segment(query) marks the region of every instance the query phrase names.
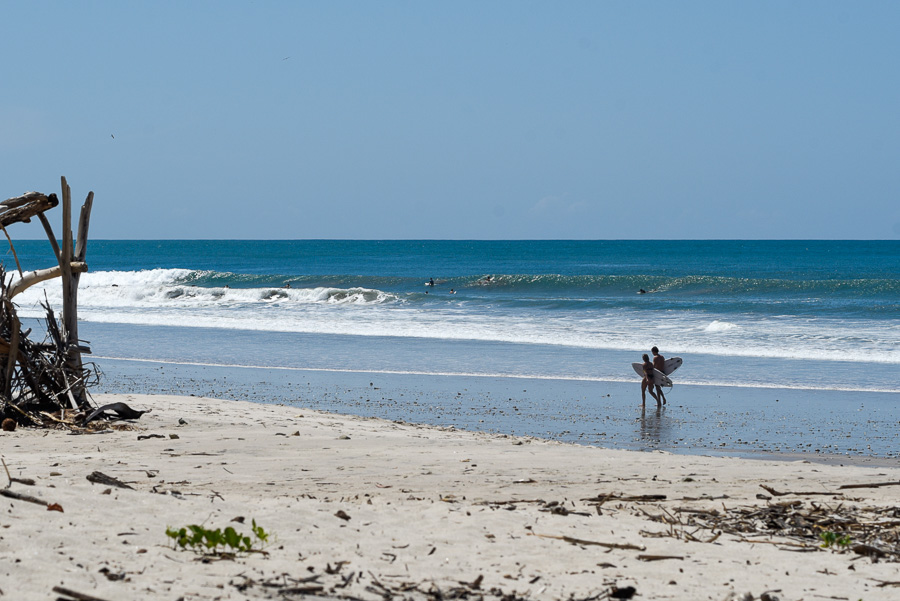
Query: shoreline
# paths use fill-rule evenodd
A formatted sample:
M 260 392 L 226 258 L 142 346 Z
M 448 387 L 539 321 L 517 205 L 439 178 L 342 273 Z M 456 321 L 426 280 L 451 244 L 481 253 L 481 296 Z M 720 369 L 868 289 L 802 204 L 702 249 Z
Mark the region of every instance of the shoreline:
M 857 463 L 900 467 L 900 454 L 894 442 L 899 434 L 900 408 L 894 393 L 815 391 L 784 389 L 734 389 L 705 386 L 677 385 L 667 407 L 658 413 L 651 399 L 645 413 L 640 412 L 639 383 L 376 373 L 363 371 L 288 370 L 186 365 L 178 362 L 147 362 L 136 360 L 106 360 L 102 365 L 105 376 L 97 390 L 107 393 L 197 394 L 201 396 L 308 406 L 318 410 L 488 432 L 531 436 L 592 446 L 700 455 L 802 459 L 823 463 Z
M 873 560 L 857 549 L 822 549 L 818 537 L 804 539 L 795 532 L 727 532 L 726 517 L 748 510 L 814 517 L 817 507 L 858 511 L 862 522 L 895 511 L 896 487 L 874 485 L 900 481 L 900 469 L 711 457 L 605 449 L 537 439 L 318 412 L 298 407 L 201 398 L 128 394 L 97 396 L 100 403 L 120 401 L 150 411 L 128 428 L 78 436 L 61 430 L 20 430 L 0 434 L 4 458 L 14 478 L 36 480 L 33 487 L 14 482 L 9 489 L 61 505 L 64 513 L 4 497 L 0 521 L 0 590 L 11 599 L 46 599 L 55 585 L 110 601 L 117 598 L 172 599 L 340 598 L 383 599 L 387 590 L 411 599 L 433 598 L 434 591 L 463 591 L 489 599 L 580 599 L 632 586 L 645 599 L 723 599 L 732 594 L 773 592 L 781 599 L 841 598 L 890 599 L 897 592 L 878 584 L 895 580 L 899 555 Z M 164 530 L 194 524 L 248 532 L 253 519 L 274 537 L 266 552 L 204 562 L 190 551 L 173 549 Z M 132 490 L 88 482 L 87 476 L 97 471 L 130 485 Z M 289 584 L 309 597 L 278 595 Z M 718 530 L 699 525 L 717 515 Z M 853 534 L 855 548 L 863 542 L 862 532 Z M 885 541 L 898 526 L 883 527 Z

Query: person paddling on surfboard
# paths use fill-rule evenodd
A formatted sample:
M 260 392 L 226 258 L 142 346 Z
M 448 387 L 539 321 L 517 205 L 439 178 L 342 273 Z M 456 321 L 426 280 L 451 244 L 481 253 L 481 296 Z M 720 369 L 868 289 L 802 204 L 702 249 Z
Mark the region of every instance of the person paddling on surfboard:
M 665 358 L 659 352 L 658 347 L 653 346 L 651 350 L 653 357 L 652 364 L 655 369 L 665 374 Z M 656 385 L 656 391 L 659 399 L 661 399 L 663 405 L 668 403 L 660 385 Z
M 642 407 L 645 407 L 646 397 L 646 393 L 649 388 L 650 395 L 656 400 L 658 408 L 661 405 L 660 400 L 654 392 L 654 368 L 647 354 L 642 354 L 643 363 L 642 367 L 644 374 L 641 387 L 642 399 Z

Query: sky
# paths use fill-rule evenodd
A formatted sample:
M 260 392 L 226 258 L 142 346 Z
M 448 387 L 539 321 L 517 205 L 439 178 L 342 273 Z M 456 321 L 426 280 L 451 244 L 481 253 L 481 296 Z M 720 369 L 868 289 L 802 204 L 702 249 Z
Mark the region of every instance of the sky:
M 899 239 L 900 228 L 900 3 L 888 1 L 660 2 L 398 1 L 3 2 L 0 10 L 0 199 L 30 191 L 59 192 L 61 174 L 67 177 L 77 206 L 94 190 L 91 239 Z M 20 224 L 10 234 L 15 238 L 43 238 L 38 224 Z

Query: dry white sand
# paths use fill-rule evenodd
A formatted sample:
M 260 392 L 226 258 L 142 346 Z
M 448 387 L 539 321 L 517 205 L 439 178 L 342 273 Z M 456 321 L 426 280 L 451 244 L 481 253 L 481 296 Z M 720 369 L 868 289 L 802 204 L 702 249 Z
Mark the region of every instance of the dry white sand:
M 550 599 L 605 598 L 610 590 L 635 587 L 638 599 L 726 599 L 733 593 L 772 594 L 781 599 L 898 599 L 900 588 L 880 583 L 900 581 L 900 564 L 781 536 L 720 534 L 688 525 L 686 509 L 723 511 L 793 502 L 827 507 L 894 508 L 900 485 L 839 490 L 841 484 L 900 482 L 900 469 L 732 459 L 620 451 L 326 414 L 290 407 L 183 397 L 122 395 L 97 398 L 100 403 L 123 400 L 135 408 L 153 407 L 132 429 L 86 434 L 27 429 L 0 433 L 0 450 L 14 478 L 34 478 L 34 487 L 15 482 L 7 489 L 61 505 L 63 512 L 0 496 L 0 598 L 14 600 L 68 598 L 52 591 L 56 586 L 101 599 L 298 599 L 310 595 L 371 599 L 464 597 Z M 165 528 L 201 524 L 210 529 L 232 527 L 248 534 L 252 518 L 272 534 L 265 551 L 223 560 L 173 548 Z M 885 536 L 896 534 L 900 519 L 891 513 L 866 512 L 866 520 L 883 520 Z M 86 477 L 96 471 L 130 484 L 132 490 L 91 483 Z M 602 496 L 666 495 L 658 501 L 591 500 Z M 827 492 L 832 494 L 771 496 L 760 483 L 780 492 Z

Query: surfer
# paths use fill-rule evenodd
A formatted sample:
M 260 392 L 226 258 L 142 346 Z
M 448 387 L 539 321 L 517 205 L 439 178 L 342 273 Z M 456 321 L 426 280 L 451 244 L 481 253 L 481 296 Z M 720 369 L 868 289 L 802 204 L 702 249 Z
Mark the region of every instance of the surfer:
M 642 357 L 643 361 L 642 368 L 644 375 L 641 386 L 642 398 L 642 407 L 645 407 L 646 397 L 646 393 L 649 389 L 650 394 L 656 401 L 658 406 L 662 406 L 660 400 L 654 392 L 654 368 L 647 354 L 643 354 Z
M 638 294 L 645 294 L 648 292 L 645 289 L 641 288 L 640 288 L 638 292 Z
M 430 277 L 428 285 L 432 287 L 435 286 L 435 283 L 432 277 L 431 279 Z
M 665 374 L 665 358 L 659 352 L 658 347 L 653 346 L 651 350 L 653 357 L 652 363 L 655 369 Z M 660 386 L 656 384 L 656 391 L 658 396 L 662 401 L 663 406 L 668 403 Z

